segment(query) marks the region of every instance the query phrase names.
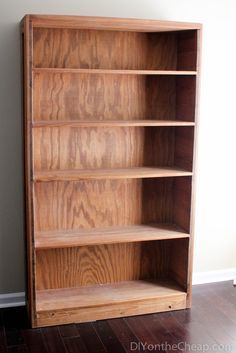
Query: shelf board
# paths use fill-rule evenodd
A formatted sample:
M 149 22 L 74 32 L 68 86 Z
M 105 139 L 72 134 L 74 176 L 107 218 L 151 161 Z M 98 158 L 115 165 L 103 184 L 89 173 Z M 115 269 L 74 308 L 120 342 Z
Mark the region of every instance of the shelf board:
M 159 281 L 147 280 L 139 280 L 135 281 L 127 281 L 110 284 L 101 284 L 90 286 L 85 286 L 77 288 L 56 289 L 42 290 L 38 290 L 36 294 L 36 309 L 38 313 L 47 311 L 68 310 L 68 309 L 96 307 L 112 304 L 118 305 L 119 303 L 123 304 L 125 302 L 137 302 L 152 299 L 159 299 L 179 296 L 186 297 L 186 292 L 174 282 L 170 280 Z
M 58 73 L 87 74 L 114 74 L 135 75 L 197 75 L 197 71 L 169 70 L 123 70 L 101 69 L 90 69 L 68 68 L 33 68 L 33 72 L 36 73 Z
M 105 244 L 122 243 L 158 240 L 174 239 L 181 238 L 188 238 L 189 234 L 175 225 L 169 224 L 151 224 L 147 225 L 135 225 L 115 227 L 98 228 L 86 230 L 82 229 L 72 230 L 36 232 L 35 237 L 35 247 L 40 250 L 44 249 L 61 248 Z
M 88 169 L 66 170 L 62 170 L 38 171 L 34 173 L 34 181 L 74 181 L 88 179 L 120 179 L 143 178 L 166 177 L 190 176 L 194 173 L 175 167 L 137 167 L 135 168 L 120 168 L 98 169 Z
M 96 120 L 92 121 L 74 120 L 66 120 L 62 121 L 58 120 L 50 120 L 46 121 L 34 121 L 32 126 L 36 128 L 49 127 L 114 127 L 124 127 L 155 126 L 174 126 L 172 127 L 179 126 L 194 126 L 196 123 L 187 121 L 167 120 Z

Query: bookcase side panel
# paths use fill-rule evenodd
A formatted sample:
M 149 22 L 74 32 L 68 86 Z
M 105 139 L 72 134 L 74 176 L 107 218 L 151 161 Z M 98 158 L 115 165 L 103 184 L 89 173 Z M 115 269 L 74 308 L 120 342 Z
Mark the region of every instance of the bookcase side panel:
M 33 52 L 32 47 L 33 43 L 32 28 L 32 23 L 29 16 L 27 16 L 23 19 L 22 44 L 23 68 L 23 81 L 24 85 L 23 90 L 23 104 L 24 126 L 24 157 L 25 201 L 26 240 L 27 262 L 27 292 L 26 297 L 27 307 L 32 326 L 36 326 L 36 314 L 35 281 L 35 261 L 34 238 L 34 205 L 33 184 L 32 180 L 33 168 L 32 143 L 32 131 L 31 127 L 32 121 L 32 94 L 33 96 L 32 87 L 32 64 Z

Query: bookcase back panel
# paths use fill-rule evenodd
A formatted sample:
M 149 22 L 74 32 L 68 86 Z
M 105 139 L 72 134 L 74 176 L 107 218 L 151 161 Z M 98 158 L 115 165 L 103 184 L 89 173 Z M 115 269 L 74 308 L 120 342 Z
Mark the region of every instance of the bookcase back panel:
M 157 33 L 132 32 L 118 31 L 88 30 L 36 28 L 34 30 L 34 67 L 75 68 L 104 69 L 124 69 L 163 70 L 196 70 L 196 31 Z
M 120 127 L 84 128 L 66 127 L 54 128 L 47 127 L 34 129 L 33 142 L 34 140 L 34 166 L 35 170 L 56 170 L 89 168 L 121 168 L 151 166 L 172 166 L 174 161 L 175 133 L 175 128 L 162 127 L 158 128 L 130 127 Z
M 37 231 L 49 230 L 86 228 L 105 227 L 116 225 L 136 224 L 141 222 L 142 213 L 142 183 L 140 179 L 130 180 L 98 180 L 71 182 L 57 182 L 35 183 L 35 227 Z
M 172 201 L 173 195 L 172 190 L 173 178 L 164 179 L 160 178 L 159 180 L 151 179 L 97 180 L 73 182 L 58 182 L 36 183 L 35 188 L 35 225 L 36 231 L 64 229 L 72 229 L 117 226 L 136 224 L 140 224 L 148 222 L 166 223 L 171 222 L 172 214 Z
M 177 41 L 175 33 L 144 33 L 132 32 L 110 31 L 82 30 L 66 29 L 48 29 L 36 28 L 34 31 L 34 67 L 41 67 L 77 68 L 104 69 L 175 69 L 177 64 Z
M 189 203 L 191 200 L 191 177 L 181 177 L 183 178 L 133 179 L 111 180 L 96 180 L 72 182 L 52 182 L 36 183 L 34 191 L 35 199 L 35 231 L 79 229 L 77 228 L 89 229 L 97 227 L 122 226 L 122 225 L 143 224 L 152 222 L 159 223 L 175 223 L 189 231 L 190 208 Z
M 129 280 L 142 280 L 165 278 L 168 276 L 171 248 L 173 244 L 169 241 L 159 241 L 155 242 L 127 243 L 107 245 L 87 246 L 74 248 L 58 249 L 37 252 L 36 260 L 37 268 L 37 289 L 64 288 L 110 283 Z
M 38 98 L 33 100 L 33 112 L 34 120 L 101 120 L 105 119 L 110 120 L 142 120 L 146 119 L 175 120 L 176 96 L 176 82 L 179 78 L 171 76 L 120 75 L 110 74 L 103 75 L 97 74 L 46 73 L 38 72 L 34 74 L 33 86 L 34 84 L 34 95 Z M 186 96 L 188 96 L 188 92 L 191 88 L 186 88 Z M 184 103 L 182 98 L 180 104 Z

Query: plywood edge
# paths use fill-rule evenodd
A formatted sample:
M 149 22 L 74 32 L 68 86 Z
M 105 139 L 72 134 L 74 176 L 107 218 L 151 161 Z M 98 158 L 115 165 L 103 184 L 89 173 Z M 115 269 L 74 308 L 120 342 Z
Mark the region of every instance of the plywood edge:
M 25 16 L 21 23 L 23 27 L 22 33 L 23 37 L 23 77 L 24 81 L 23 94 L 23 105 L 24 137 L 25 135 L 24 144 L 24 175 L 25 183 L 24 187 L 25 197 L 25 227 L 27 243 L 27 308 L 32 325 L 35 325 L 36 316 L 35 297 L 35 270 L 34 247 L 34 215 L 33 208 L 32 175 L 32 138 L 31 134 L 32 112 L 32 89 L 31 85 L 32 79 L 32 58 L 33 54 L 32 49 L 33 42 L 32 33 L 32 24 L 30 16 Z
M 35 171 L 33 179 L 36 182 L 59 181 L 73 181 L 95 179 L 120 179 L 153 178 L 173 177 L 188 176 L 192 176 L 192 172 L 180 168 L 174 167 L 133 167 L 131 168 L 125 168 L 93 169 L 61 170 L 39 171 Z
M 32 124 L 32 128 L 43 128 L 66 127 L 107 127 L 164 127 L 179 127 L 184 126 L 188 127 L 195 126 L 195 122 L 179 120 L 120 120 L 87 120 L 89 121 L 83 120 L 72 120 L 69 119 L 65 120 L 35 120 Z
M 57 74 L 55 73 L 62 74 L 92 74 L 125 75 L 152 75 L 150 76 L 157 75 L 165 75 L 169 76 L 171 75 L 176 76 L 180 75 L 181 76 L 195 76 L 197 75 L 197 71 L 187 70 L 138 70 L 132 69 L 134 70 L 123 69 L 125 70 L 117 69 L 92 69 L 70 68 L 51 68 L 49 67 L 45 68 L 35 67 L 34 69 L 33 67 L 33 72 L 38 74 L 42 73 Z
M 197 68 L 198 74 L 196 78 L 196 86 L 195 109 L 195 129 L 194 139 L 193 162 L 193 171 L 192 184 L 191 203 L 190 226 L 190 235 L 188 257 L 188 267 L 187 290 L 187 300 L 186 302 L 187 308 L 191 308 L 192 304 L 192 285 L 193 263 L 193 259 L 195 228 L 195 218 L 196 196 L 195 198 L 196 192 L 196 187 L 197 165 L 198 143 L 199 115 L 199 99 L 200 95 L 201 73 L 201 66 L 202 44 L 202 25 L 197 32 Z
M 62 15 L 47 15 L 31 14 L 24 17 L 29 16 L 32 21 L 33 27 L 50 28 L 73 28 L 82 29 L 115 30 L 145 31 L 155 32 L 162 31 L 190 30 L 202 28 L 200 23 L 179 22 L 150 19 L 122 18 L 112 17 L 96 17 L 84 16 Z

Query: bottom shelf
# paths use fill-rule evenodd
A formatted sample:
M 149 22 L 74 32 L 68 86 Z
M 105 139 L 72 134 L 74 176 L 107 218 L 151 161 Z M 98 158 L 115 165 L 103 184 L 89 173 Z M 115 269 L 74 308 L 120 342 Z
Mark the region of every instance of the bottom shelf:
M 136 315 L 148 313 L 182 309 L 186 308 L 186 293 L 176 282 L 169 280 L 160 281 L 148 280 L 139 280 L 135 281 L 128 281 L 110 284 L 87 286 L 76 288 L 42 290 L 37 291 L 36 300 L 36 305 L 37 317 L 35 326 L 46 326 L 56 324 L 91 321 L 116 317 Z

